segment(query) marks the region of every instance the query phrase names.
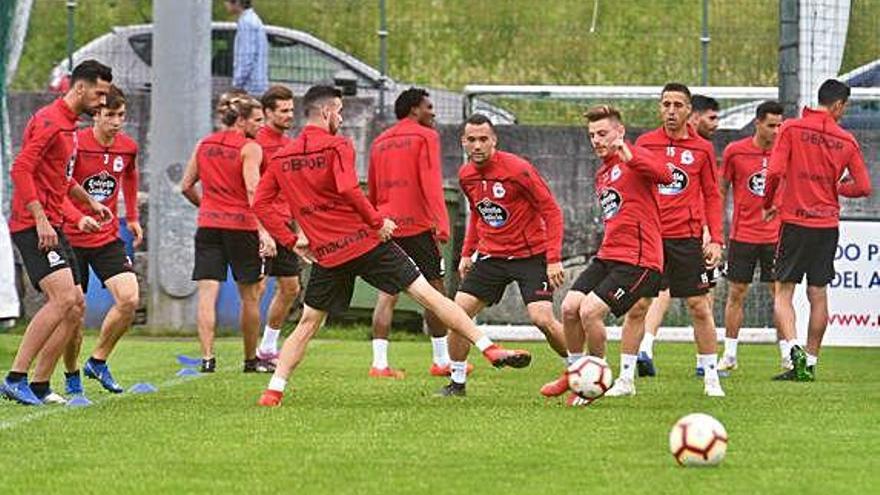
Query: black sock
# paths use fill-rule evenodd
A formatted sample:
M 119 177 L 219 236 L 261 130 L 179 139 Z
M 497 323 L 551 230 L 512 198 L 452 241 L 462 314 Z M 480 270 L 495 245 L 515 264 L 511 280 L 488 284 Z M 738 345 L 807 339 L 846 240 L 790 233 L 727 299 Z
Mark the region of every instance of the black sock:
M 7 380 L 12 383 L 16 383 L 26 379 L 27 377 L 27 373 L 10 371 L 7 375 Z
M 76 376 L 77 376 L 80 374 L 80 370 L 78 368 L 77 370 L 70 372 L 65 371 L 64 374 L 65 378 L 70 378 Z
M 92 357 L 91 358 L 90 356 L 89 361 L 96 365 L 101 365 L 106 364 L 106 360 L 103 360 Z
M 45 397 L 49 393 L 50 389 L 50 385 L 48 381 L 43 382 L 31 382 L 30 387 L 33 393 L 39 398 Z

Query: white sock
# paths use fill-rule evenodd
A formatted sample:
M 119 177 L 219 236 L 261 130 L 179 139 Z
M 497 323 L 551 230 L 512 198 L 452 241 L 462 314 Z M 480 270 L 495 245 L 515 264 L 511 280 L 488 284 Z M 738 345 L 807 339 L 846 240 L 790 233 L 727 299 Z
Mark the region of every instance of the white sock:
M 456 383 L 460 384 L 464 384 L 466 382 L 467 374 L 467 361 L 451 361 L 450 368 L 451 366 L 451 380 Z
M 433 363 L 439 366 L 449 365 L 450 359 L 448 352 L 447 336 L 441 337 L 431 337 L 433 356 Z
M 387 354 L 389 343 L 388 339 L 372 339 L 373 355 L 372 368 L 383 369 L 388 367 L 388 359 Z
M 812 355 L 808 353 L 806 354 L 807 358 L 806 360 L 807 366 L 814 366 L 817 364 L 818 360 L 818 356 L 816 356 Z
M 475 345 L 479 350 L 481 352 L 485 351 L 489 347 L 495 344 L 486 336 L 483 336 L 476 341 Z
M 568 356 L 565 360 L 566 367 L 567 366 L 569 366 L 573 364 L 578 360 L 584 356 L 584 352 L 574 353 L 568 352 Z
M 280 334 L 280 329 L 276 329 L 272 328 L 268 325 L 265 326 L 260 346 L 260 350 L 265 352 L 276 353 L 277 351 L 277 344 L 278 338 Z
M 280 392 L 284 392 L 285 388 L 286 388 L 287 380 L 279 377 L 273 374 L 271 378 L 268 386 L 268 390 L 276 391 Z
M 644 352 L 653 360 L 653 345 L 655 338 L 655 336 L 649 332 L 646 331 L 640 344 L 639 351 Z
M 704 381 L 706 382 L 718 380 L 717 365 L 717 355 L 713 353 L 711 354 L 704 354 L 698 355 L 698 365 L 704 369 Z
M 725 338 L 724 343 L 724 355 L 729 357 L 736 358 L 737 356 L 737 352 L 738 338 Z
M 620 379 L 625 380 L 634 381 L 637 357 L 637 355 L 621 354 L 620 369 Z

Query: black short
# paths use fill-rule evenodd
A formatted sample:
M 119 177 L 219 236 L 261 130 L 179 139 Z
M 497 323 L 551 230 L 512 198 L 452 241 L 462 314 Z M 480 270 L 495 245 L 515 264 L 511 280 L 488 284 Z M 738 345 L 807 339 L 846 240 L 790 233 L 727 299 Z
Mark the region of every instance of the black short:
M 444 260 L 433 235 L 429 230 L 413 236 L 403 237 L 397 237 L 393 239 L 413 261 L 428 281 L 441 280 L 445 277 Z
M 705 265 L 701 239 L 695 238 L 685 239 L 663 239 L 664 259 L 664 270 L 660 289 L 669 289 L 671 297 L 684 298 L 706 294 L 710 288 L 710 274 L 707 270 Z
M 68 268 L 72 270 L 74 283 L 79 285 L 81 277 L 75 255 L 66 238 L 60 228 L 55 228 L 58 238 L 58 245 L 53 249 L 46 251 L 39 248 L 39 241 L 36 231 L 36 227 L 10 234 L 12 239 L 19 252 L 29 278 L 33 286 L 37 291 L 41 291 L 39 283 L 45 277 L 56 271 Z
M 191 280 L 210 280 L 225 281 L 227 277 L 227 266 L 231 266 L 234 279 L 241 283 L 254 283 L 260 281 L 265 274 L 265 264 L 259 253 L 259 239 L 256 231 L 246 231 L 226 229 L 198 227 L 195 237 L 195 264 Z
M 767 243 L 763 244 L 742 242 L 731 240 L 729 244 L 727 258 L 726 278 L 732 282 L 743 283 L 747 284 L 753 282 L 755 267 L 760 264 L 760 282 L 774 282 L 774 260 L 776 247 L 776 243 Z
M 614 315 L 620 317 L 627 313 L 642 297 L 656 297 L 660 288 L 661 274 L 655 270 L 615 261 L 603 260 L 594 257 L 569 289 L 587 294 L 592 292 L 608 305 Z
M 388 294 L 394 295 L 407 288 L 421 276 L 417 267 L 398 245 L 392 242 L 384 242 L 362 255 L 341 265 L 330 268 L 323 267 L 316 263 L 312 267 L 305 293 L 304 302 L 308 307 L 335 314 L 343 312 L 348 309 L 353 293 L 355 278 L 359 276 L 372 286 Z
M 818 287 L 825 286 L 833 280 L 835 274 L 834 265 L 834 257 L 836 252 L 839 236 L 838 227 L 824 228 L 812 228 L 793 224 L 783 223 L 776 253 L 775 264 L 776 281 L 800 283 L 806 274 L 808 285 Z
M 121 273 L 134 272 L 131 260 L 126 253 L 123 242 L 118 239 L 102 246 L 91 248 L 73 247 L 80 275 L 83 294 L 87 292 L 89 281 L 89 265 L 105 288 L 104 283 L 112 277 Z
M 500 302 L 508 283 L 517 282 L 523 302 L 527 305 L 533 302 L 544 301 L 552 301 L 553 291 L 548 282 L 546 258 L 543 253 L 532 257 L 517 259 L 508 259 L 484 257 L 479 255 L 471 270 L 465 277 L 458 290 L 476 297 L 490 306 Z
M 301 267 L 298 256 L 291 250 L 279 244 L 278 243 L 276 256 L 272 258 L 268 261 L 268 275 L 276 277 L 290 277 L 299 276 L 301 272 Z

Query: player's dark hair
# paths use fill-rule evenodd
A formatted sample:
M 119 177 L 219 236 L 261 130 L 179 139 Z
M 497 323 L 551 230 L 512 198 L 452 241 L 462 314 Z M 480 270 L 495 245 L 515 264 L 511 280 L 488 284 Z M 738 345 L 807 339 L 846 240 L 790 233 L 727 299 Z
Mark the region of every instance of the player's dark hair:
M 238 96 L 232 98 L 225 102 L 218 108 L 221 118 L 221 122 L 228 127 L 232 126 L 240 118 L 249 118 L 255 110 L 262 109 L 261 103 L 253 97 L 247 96 Z
M 612 119 L 622 123 L 622 115 L 620 111 L 612 105 L 600 105 L 594 106 L 587 110 L 584 115 L 587 121 L 591 123 L 600 121 L 606 119 Z
M 99 79 L 112 83 L 112 69 L 94 59 L 89 59 L 82 62 L 75 67 L 71 75 L 70 84 L 72 85 L 81 80 L 94 84 Z
M 111 85 L 106 97 L 105 104 L 101 108 L 109 110 L 117 110 L 126 104 L 126 99 L 124 94 L 120 88 L 115 85 Z
M 661 98 L 665 93 L 670 92 L 676 92 L 681 93 L 687 96 L 688 101 L 690 102 L 692 97 L 689 89 L 687 85 L 681 83 L 673 82 L 665 84 L 661 92 Z
M 765 119 L 768 114 L 779 115 L 784 115 L 784 107 L 778 101 L 772 100 L 768 100 L 763 102 L 757 107 L 756 112 L 756 116 L 757 120 L 762 121 Z
M 277 103 L 280 101 L 294 100 L 294 93 L 288 87 L 281 85 L 273 85 L 263 94 L 260 100 L 263 107 L 267 109 L 274 110 L 277 108 Z
M 465 126 L 470 125 L 480 126 L 481 125 L 488 125 L 493 132 L 495 131 L 494 126 L 490 118 L 483 114 L 478 113 L 474 113 L 467 118 L 462 126 L 462 134 L 464 131 Z
M 397 119 L 401 120 L 409 116 L 410 112 L 421 104 L 422 100 L 430 96 L 428 92 L 422 88 L 410 87 L 399 95 L 395 102 L 394 108 Z
M 698 113 L 703 113 L 711 110 L 717 112 L 721 109 L 719 103 L 715 98 L 699 94 L 695 94 L 691 96 L 692 111 Z
M 252 0 L 225 0 L 230 3 L 237 5 L 245 9 L 251 8 L 252 4 Z
M 845 102 L 849 99 L 851 92 L 850 87 L 845 83 L 835 79 L 827 79 L 820 87 L 818 93 L 818 103 L 823 106 L 830 106 L 839 101 Z
M 309 88 L 306 92 L 303 98 L 303 104 L 306 117 L 308 117 L 312 110 L 317 110 L 329 99 L 338 98 L 342 98 L 342 91 L 336 87 L 324 85 L 317 85 Z

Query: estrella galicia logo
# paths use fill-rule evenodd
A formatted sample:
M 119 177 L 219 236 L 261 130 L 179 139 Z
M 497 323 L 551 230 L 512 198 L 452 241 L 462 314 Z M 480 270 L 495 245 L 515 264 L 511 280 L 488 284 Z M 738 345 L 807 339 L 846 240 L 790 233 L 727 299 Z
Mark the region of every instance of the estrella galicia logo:
M 499 228 L 503 226 L 507 223 L 509 216 L 508 211 L 502 206 L 486 198 L 485 198 L 475 205 L 484 222 L 486 222 L 490 227 Z
M 83 182 L 82 186 L 90 196 L 99 202 L 103 202 L 112 197 L 115 192 L 117 187 L 117 182 L 114 176 L 106 171 L 102 171 L 97 174 L 89 177 Z
M 764 197 L 765 193 L 766 175 L 764 169 L 753 174 L 748 178 L 747 185 L 749 191 L 756 196 L 760 197 Z
M 618 213 L 622 207 L 623 199 L 619 192 L 612 188 L 608 188 L 601 192 L 600 199 L 604 220 L 608 221 Z
M 659 185 L 658 188 L 660 194 L 669 196 L 673 195 L 677 195 L 683 192 L 687 188 L 689 181 L 688 174 L 682 169 L 668 163 L 671 169 L 673 177 L 673 181 L 668 184 Z

